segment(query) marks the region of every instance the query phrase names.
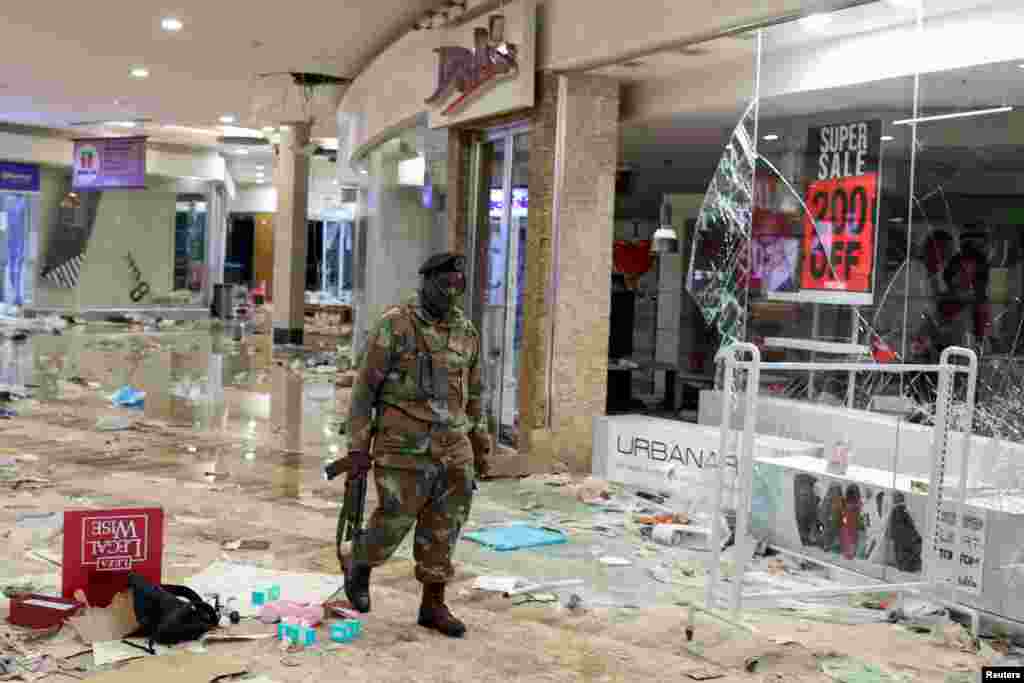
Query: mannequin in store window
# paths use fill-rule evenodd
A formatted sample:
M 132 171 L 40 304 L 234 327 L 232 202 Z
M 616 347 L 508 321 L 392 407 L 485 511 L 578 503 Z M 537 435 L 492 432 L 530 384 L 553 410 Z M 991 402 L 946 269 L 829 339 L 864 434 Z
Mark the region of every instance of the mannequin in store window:
M 988 299 L 988 287 L 991 269 L 985 248 L 984 233 L 973 229 L 962 237 L 960 250 L 947 259 L 943 258 L 953 241 L 949 236 L 940 248 L 926 244 L 925 258 L 933 291 L 933 308 L 927 313 L 925 324 L 914 340 L 913 350 L 916 356 L 922 356 L 935 363 L 944 349 L 954 345 L 983 350 L 991 334 L 991 314 Z
M 27 201 L 25 197 L 20 195 L 8 195 L 5 200 L 5 208 L 7 215 L 7 237 L 6 241 L 7 255 L 7 266 L 5 275 L 5 283 L 4 303 L 22 306 L 24 302 L 23 281 L 23 268 L 26 250 L 27 232 Z

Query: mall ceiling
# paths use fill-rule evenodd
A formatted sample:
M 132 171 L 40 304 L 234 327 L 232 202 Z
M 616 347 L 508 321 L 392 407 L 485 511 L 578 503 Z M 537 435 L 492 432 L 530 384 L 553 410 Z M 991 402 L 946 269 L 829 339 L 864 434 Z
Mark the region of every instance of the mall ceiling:
M 299 92 L 288 76 L 259 79 L 256 74 L 293 71 L 322 73 L 342 77 L 353 76 L 386 46 L 403 34 L 424 12 L 441 4 L 440 0 L 351 0 L 328 2 L 305 0 L 266 6 L 235 0 L 138 0 L 131 2 L 108 0 L 89 3 L 45 1 L 4 3 L 0 34 L 5 66 L 0 73 L 0 122 L 64 128 L 75 122 L 151 120 L 145 132 L 166 142 L 209 143 L 220 133 L 221 117 L 231 116 L 239 127 L 257 129 L 282 122 L 267 119 L 299 105 Z M 324 94 L 334 102 L 319 102 L 320 136 L 337 135 L 332 112 L 340 92 Z M 167 31 L 161 23 L 171 17 L 181 22 L 180 31 Z M 132 69 L 146 69 L 146 78 L 133 78 Z

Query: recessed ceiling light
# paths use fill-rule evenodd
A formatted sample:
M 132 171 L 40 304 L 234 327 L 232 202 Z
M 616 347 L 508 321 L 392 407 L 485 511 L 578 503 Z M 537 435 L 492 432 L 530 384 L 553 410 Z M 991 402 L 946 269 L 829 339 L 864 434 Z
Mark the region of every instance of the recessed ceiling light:
M 901 9 L 914 10 L 919 8 L 922 4 L 922 0 L 886 0 L 887 4 Z
M 167 17 L 162 19 L 161 23 L 161 27 L 164 31 L 173 32 L 180 31 L 183 27 L 183 23 L 179 19 L 172 17 Z
M 219 118 L 220 122 L 224 124 L 231 124 L 235 123 L 236 119 L 235 115 L 224 115 Z
M 807 29 L 813 31 L 823 31 L 832 21 L 832 17 L 827 14 L 812 14 L 800 20 L 801 25 Z
M 141 67 L 135 67 L 131 69 L 130 74 L 133 78 L 142 79 L 147 78 L 150 74 L 147 68 Z
M 895 140 L 894 136 L 888 135 L 884 135 L 881 137 L 881 141 L 887 142 Z
M 776 134 L 767 134 L 763 136 L 763 140 L 766 141 L 771 142 L 776 141 L 780 139 L 780 136 Z

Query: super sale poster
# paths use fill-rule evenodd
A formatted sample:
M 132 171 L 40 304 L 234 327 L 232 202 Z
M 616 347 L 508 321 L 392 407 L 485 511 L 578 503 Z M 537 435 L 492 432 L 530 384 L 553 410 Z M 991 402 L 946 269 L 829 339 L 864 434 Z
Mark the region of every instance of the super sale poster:
M 810 215 L 805 216 L 800 277 L 800 290 L 812 295 L 816 292 L 833 296 L 838 293 L 858 296 L 871 295 L 873 289 L 881 149 L 881 121 L 875 120 L 828 125 L 809 129 L 806 167 L 809 181 L 805 195 L 806 208 Z

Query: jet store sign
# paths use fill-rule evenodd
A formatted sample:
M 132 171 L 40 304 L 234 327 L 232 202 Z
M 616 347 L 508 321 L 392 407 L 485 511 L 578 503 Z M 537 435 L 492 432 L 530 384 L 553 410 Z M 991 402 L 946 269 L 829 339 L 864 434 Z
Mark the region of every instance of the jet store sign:
M 873 285 L 880 167 L 881 121 L 873 120 L 828 125 L 810 129 L 805 168 L 808 179 L 805 201 L 809 214 L 804 219 L 803 256 L 801 271 L 801 291 L 812 295 L 816 291 L 833 295 L 838 292 L 862 296 L 871 294 Z

